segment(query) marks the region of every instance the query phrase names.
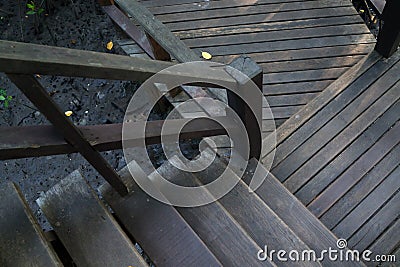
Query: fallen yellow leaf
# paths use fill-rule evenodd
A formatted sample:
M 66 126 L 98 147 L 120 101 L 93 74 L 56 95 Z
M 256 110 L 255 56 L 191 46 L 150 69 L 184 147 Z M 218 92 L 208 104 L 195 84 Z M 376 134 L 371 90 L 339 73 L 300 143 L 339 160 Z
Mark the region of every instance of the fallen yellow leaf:
M 65 114 L 68 118 L 69 117 L 74 113 L 71 111 L 66 111 Z
M 202 57 L 207 60 L 209 60 L 213 57 L 212 56 L 210 53 L 206 52 L 203 51 L 202 53 Z
M 112 50 L 113 46 L 113 42 L 111 41 L 109 42 L 108 42 L 106 47 L 108 50 Z

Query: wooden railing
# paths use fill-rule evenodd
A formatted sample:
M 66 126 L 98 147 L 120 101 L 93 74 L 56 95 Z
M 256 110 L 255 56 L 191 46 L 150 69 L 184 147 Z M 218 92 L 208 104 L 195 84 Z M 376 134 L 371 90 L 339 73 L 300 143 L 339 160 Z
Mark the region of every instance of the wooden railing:
M 122 124 L 98 125 L 81 127 L 75 126 L 54 101 L 33 74 L 83 77 L 101 79 L 124 80 L 142 82 L 158 72 L 174 65 L 174 63 L 164 61 L 140 59 L 131 57 L 71 49 L 6 41 L 0 41 L 0 72 L 6 73 L 9 78 L 27 97 L 53 125 L 14 127 L 0 127 L 0 159 L 10 159 L 71 153 L 78 152 L 122 195 L 128 194 L 127 188 L 110 164 L 101 156 L 100 151 L 119 149 L 122 147 Z M 238 127 L 227 124 L 224 128 L 211 119 L 201 118 L 187 124 L 188 119 L 179 119 L 171 123 L 187 126 L 179 133 L 181 139 L 189 139 L 220 135 L 226 134 L 228 129 Z M 160 143 L 161 131 L 164 121 L 150 121 L 152 122 L 136 122 L 132 129 L 143 129 L 143 125 L 146 123 L 146 144 L 153 144 Z M 224 82 L 234 82 L 211 74 L 207 78 L 211 84 L 194 84 L 198 86 L 208 86 Z M 197 80 L 203 77 L 195 77 L 196 73 L 182 73 L 171 73 L 172 77 L 182 76 Z M 129 140 L 130 144 L 143 143 L 139 138 Z M 232 104 L 234 110 L 245 108 Z M 249 140 L 252 144 L 260 141 Z M 163 135 L 177 133 L 163 133 Z M 163 74 L 168 76 L 168 71 Z M 258 77 L 257 73 L 253 73 Z
M 0 72 L 4 72 L 50 122 L 53 126 L 0 127 L 0 159 L 7 159 L 79 152 L 121 195 L 126 195 L 128 190 L 116 172 L 101 155 L 100 151 L 122 148 L 122 124 L 89 126 L 81 127 L 75 126 L 54 101 L 33 74 L 36 74 L 143 82 L 153 75 L 175 64 L 166 60 L 175 59 L 179 62 L 198 61 L 199 57 L 174 35 L 144 7 L 136 1 L 117 0 L 116 3 L 124 8 L 124 10 L 142 26 L 144 30 L 140 29 L 110 0 L 101 0 L 100 3 L 113 20 L 132 38 L 140 45 L 153 60 L 147 60 L 124 56 L 54 47 L 6 41 L 0 41 Z M 248 133 L 250 145 L 250 157 L 260 158 L 261 150 L 261 130 L 258 123 L 262 121 L 261 100 L 255 109 L 260 111 L 256 115 L 236 94 L 227 92 L 228 104 L 241 118 Z M 181 139 L 195 138 L 225 134 L 230 127 L 237 127 L 229 124 L 223 128 L 213 120 L 204 118 L 188 124 L 179 134 Z M 232 62 L 232 66 L 242 71 L 262 89 L 262 69 L 253 61 L 246 57 L 246 61 L 240 58 Z M 204 88 L 207 92 L 218 96 L 221 91 L 215 84 L 237 84 L 233 77 L 223 78 L 211 73 L 207 78 L 210 84 L 193 84 Z M 163 121 L 146 122 L 146 142 L 150 144 L 159 143 Z M 182 73 L 178 75 L 195 80 L 203 80 L 194 73 Z M 138 122 L 136 129 L 143 129 L 144 122 Z M 185 120 L 176 120 L 177 125 L 185 125 Z M 129 140 L 133 144 L 143 140 Z M 175 78 L 178 73 L 171 73 Z M 162 75 L 168 75 L 167 71 Z

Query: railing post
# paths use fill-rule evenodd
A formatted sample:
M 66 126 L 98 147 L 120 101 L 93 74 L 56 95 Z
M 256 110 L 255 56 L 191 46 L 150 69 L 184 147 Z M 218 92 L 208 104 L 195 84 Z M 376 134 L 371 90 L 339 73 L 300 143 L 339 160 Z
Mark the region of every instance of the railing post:
M 244 124 L 249 138 L 250 146 L 250 159 L 253 158 L 259 159 L 261 154 L 261 147 L 262 137 L 261 135 L 262 129 L 259 127 L 257 119 L 262 123 L 262 99 L 260 99 L 258 105 L 250 108 L 241 98 L 234 93 L 228 90 L 227 92 L 228 104 L 239 116 Z M 259 88 L 262 93 L 263 75 L 263 71 L 261 67 L 254 61 L 248 56 L 242 55 L 231 62 L 229 65 L 230 66 L 240 71 L 249 77 Z M 253 113 L 253 109 L 255 112 L 256 114 Z
M 382 28 L 378 35 L 378 40 L 375 49 L 378 52 L 383 56 L 387 58 L 389 57 L 397 50 L 400 43 L 400 0 L 387 0 L 383 12 L 382 16 L 383 24 Z

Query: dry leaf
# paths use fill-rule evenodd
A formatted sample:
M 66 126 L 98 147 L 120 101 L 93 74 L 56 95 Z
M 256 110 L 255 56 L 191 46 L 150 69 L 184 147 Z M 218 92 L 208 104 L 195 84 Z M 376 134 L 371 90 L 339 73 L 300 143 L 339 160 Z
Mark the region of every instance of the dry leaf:
M 212 56 L 210 53 L 206 52 L 203 51 L 202 53 L 202 57 L 207 60 L 209 60 L 213 57 Z
M 66 111 L 65 114 L 68 118 L 69 117 L 74 113 L 71 111 Z
M 112 50 L 113 46 L 113 42 L 111 41 L 109 42 L 108 42 L 106 47 L 108 50 Z

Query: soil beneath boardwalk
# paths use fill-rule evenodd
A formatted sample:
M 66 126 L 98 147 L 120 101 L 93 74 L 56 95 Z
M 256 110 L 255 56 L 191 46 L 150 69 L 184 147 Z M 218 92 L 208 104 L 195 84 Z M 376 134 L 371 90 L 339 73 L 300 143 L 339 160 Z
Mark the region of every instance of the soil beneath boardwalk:
M 97 1 L 77 0 L 52 0 L 54 7 L 51 11 L 47 10 L 40 15 L 39 25 L 39 33 L 35 32 L 35 18 L 31 15 L 26 15 L 28 1 L 0 1 L 0 39 L 4 40 L 17 41 L 118 54 L 124 54 L 115 42 L 115 40 L 123 39 L 123 35 L 102 10 Z M 124 112 L 116 107 L 115 103 L 129 101 L 138 85 L 129 82 L 62 77 L 38 76 L 40 81 L 64 111 L 72 111 L 71 120 L 78 125 L 86 125 L 122 122 Z M 19 185 L 43 228 L 47 230 L 50 226 L 40 212 L 35 201 L 42 192 L 48 189 L 74 170 L 79 169 L 95 189 L 105 181 L 79 154 L 66 155 L 2 161 L 0 165 L 0 188 L 4 182 L 12 181 Z M 49 124 L 45 118 L 7 78 L 4 74 L 0 73 L 0 88 L 5 89 L 13 98 L 8 109 L 0 105 L 0 126 L 16 126 Z M 121 169 L 125 164 L 121 150 L 102 153 L 115 169 Z M 110 52 L 106 48 L 106 43 L 114 41 L 114 47 Z

